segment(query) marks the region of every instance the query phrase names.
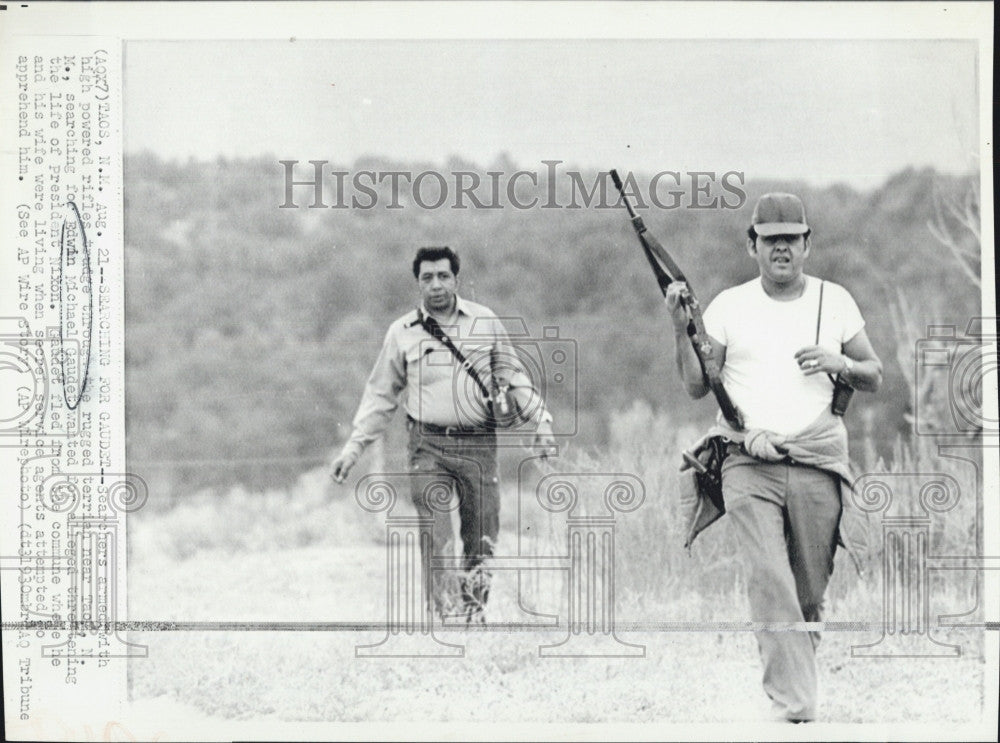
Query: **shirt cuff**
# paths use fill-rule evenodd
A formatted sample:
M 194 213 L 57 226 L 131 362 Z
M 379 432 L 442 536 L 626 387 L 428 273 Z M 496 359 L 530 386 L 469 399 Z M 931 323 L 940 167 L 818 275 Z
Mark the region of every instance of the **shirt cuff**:
M 360 457 L 364 449 L 363 445 L 359 442 L 354 440 L 349 440 L 344 446 L 341 452 L 341 456 L 352 456 L 356 462 Z

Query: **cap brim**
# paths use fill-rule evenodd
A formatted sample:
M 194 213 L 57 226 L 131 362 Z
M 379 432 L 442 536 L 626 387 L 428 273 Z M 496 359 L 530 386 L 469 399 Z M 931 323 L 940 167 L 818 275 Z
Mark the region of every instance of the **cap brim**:
M 782 223 L 769 222 L 754 225 L 754 229 L 758 235 L 764 236 L 785 235 L 795 235 L 804 234 L 809 231 L 808 225 L 800 222 L 788 223 Z

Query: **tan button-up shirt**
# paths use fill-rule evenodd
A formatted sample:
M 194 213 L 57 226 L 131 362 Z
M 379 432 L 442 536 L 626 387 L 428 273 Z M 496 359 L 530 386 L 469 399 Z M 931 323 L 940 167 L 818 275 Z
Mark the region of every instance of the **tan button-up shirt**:
M 353 421 L 353 432 L 343 451 L 358 455 L 385 431 L 402 397 L 407 415 L 417 421 L 442 426 L 469 428 L 483 427 L 487 419 L 488 411 L 482 391 L 466 369 L 462 368 L 450 350 L 417 323 L 417 311 L 413 310 L 393 322 L 387 331 L 381 350 L 366 384 L 360 405 Z M 497 362 L 497 376 L 504 376 L 511 387 L 537 394 L 510 344 L 506 330 L 496 314 L 482 305 L 457 297 L 455 313 L 448 319 L 439 319 L 442 328 L 466 357 L 485 385 L 490 386 L 490 360 L 492 351 Z M 538 420 L 545 414 L 544 405 L 533 405 Z

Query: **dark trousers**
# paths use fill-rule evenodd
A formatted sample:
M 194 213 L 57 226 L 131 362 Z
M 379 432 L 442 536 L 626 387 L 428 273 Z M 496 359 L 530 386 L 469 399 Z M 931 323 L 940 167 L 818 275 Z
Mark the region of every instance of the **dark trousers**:
M 821 621 L 824 594 L 832 572 L 841 505 L 837 477 L 814 468 L 786 463 L 764 463 L 741 454 L 729 455 L 723 467 L 723 488 L 727 511 L 734 523 L 747 576 L 751 618 L 755 622 L 792 623 Z M 819 641 L 819 632 L 775 628 L 755 632 L 763 665 L 763 686 L 779 714 L 790 720 L 814 720 L 817 704 L 817 676 L 814 650 Z
M 452 512 L 457 508 L 459 517 L 463 572 L 467 573 L 474 570 L 493 554 L 499 531 L 499 490 L 496 441 L 495 435 L 489 433 L 457 434 L 448 435 L 424 432 L 420 424 L 409 421 L 409 466 L 412 473 L 433 476 L 414 478 L 411 496 L 419 516 L 432 521 L 431 544 L 421 543 L 423 564 L 429 565 L 428 548 L 432 555 L 454 556 L 455 545 Z M 441 569 L 424 576 L 426 594 L 439 611 L 455 600 L 462 577 Z

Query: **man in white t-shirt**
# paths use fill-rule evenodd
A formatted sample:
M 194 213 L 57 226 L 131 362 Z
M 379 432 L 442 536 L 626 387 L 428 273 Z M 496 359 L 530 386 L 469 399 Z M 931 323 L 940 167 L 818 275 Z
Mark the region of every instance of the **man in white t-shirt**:
M 843 287 L 805 274 L 802 270 L 810 252 L 810 233 L 801 199 L 791 194 L 773 193 L 762 196 L 755 207 L 746 248 L 759 267 L 759 278 L 721 292 L 704 312 L 704 324 L 722 368 L 723 385 L 744 417 L 745 431 L 730 430 L 720 415 L 716 429 L 723 441 L 722 487 L 726 510 L 735 526 L 745 566 L 752 619 L 756 624 L 820 622 L 823 596 L 832 571 L 842 511 L 842 484 L 849 484 L 846 430 L 840 417 L 830 410 L 836 379 L 856 390 L 875 391 L 881 383 L 882 367 L 865 332 L 863 318 L 851 295 Z M 815 720 L 817 701 L 815 654 L 819 633 L 773 627 L 756 632 L 764 669 L 763 685 L 779 718 L 795 722 Z M 688 319 L 680 300 L 688 290 L 682 282 L 669 286 L 666 301 L 674 324 L 677 363 L 689 394 L 698 399 L 708 393 L 699 362 L 686 333 Z

